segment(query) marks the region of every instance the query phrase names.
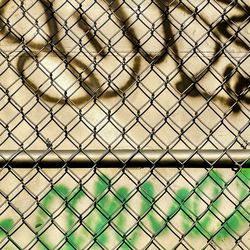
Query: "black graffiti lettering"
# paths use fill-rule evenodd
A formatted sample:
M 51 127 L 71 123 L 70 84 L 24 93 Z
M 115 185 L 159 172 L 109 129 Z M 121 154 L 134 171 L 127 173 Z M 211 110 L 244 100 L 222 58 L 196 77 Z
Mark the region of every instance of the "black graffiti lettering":
M 249 105 L 249 97 L 246 96 L 248 87 L 249 87 L 250 81 L 249 74 L 247 78 L 240 73 L 237 65 L 234 67 L 231 65 L 226 68 L 224 74 L 224 78 L 226 78 L 226 82 L 225 84 L 227 93 L 229 94 L 230 98 L 224 98 L 224 103 L 232 107 L 232 111 L 237 114 L 241 109 L 239 103 L 241 101 Z M 223 20 L 217 25 L 218 35 L 219 37 L 219 34 L 227 39 L 227 42 L 218 48 L 222 51 L 227 47 L 233 43 L 238 46 L 242 49 L 246 51 L 250 51 L 250 46 L 241 39 L 238 35 L 238 31 L 244 28 L 248 24 L 247 20 L 249 19 L 250 9 L 248 6 L 244 6 L 243 10 L 241 6 L 237 5 L 238 6 L 234 7 L 244 12 L 240 15 L 235 15 L 231 17 L 228 21 Z M 236 80 L 234 89 L 230 86 L 229 81 L 237 72 L 239 76 L 237 80 Z M 235 32 L 230 31 L 234 25 L 239 22 L 240 24 L 239 30 L 235 30 Z M 220 2 L 226 3 L 226 1 L 220 0 Z
M 103 92 L 102 88 L 99 88 L 98 92 L 96 95 L 96 97 L 106 98 L 110 98 L 118 96 L 118 95 L 122 97 L 126 90 L 130 88 L 136 80 L 136 78 L 139 72 L 141 64 L 141 60 L 137 55 L 134 60 L 130 76 L 127 82 L 121 87 L 116 91 L 112 90 L 108 90 L 104 92 Z M 102 55 L 102 59 L 106 57 L 109 53 L 105 47 L 102 47 L 101 43 L 99 42 L 97 38 L 96 31 L 94 31 L 95 33 L 94 35 L 92 31 L 93 27 L 90 26 L 87 21 L 83 13 L 80 9 L 79 13 L 80 13 L 78 20 L 78 25 L 87 35 L 88 41 L 91 42 L 98 55 Z M 125 12 L 121 9 L 118 14 L 119 14 L 118 20 L 120 21 L 120 26 L 124 23 L 120 20 L 125 20 L 126 16 Z M 129 42 L 130 40 L 133 46 L 134 44 L 134 35 L 129 33 L 128 36 L 130 37 Z M 115 7 L 113 11 L 116 11 Z
M 75 14 L 77 20 L 77 24 L 80 29 L 85 33 L 88 39 L 88 42 L 92 42 L 92 44 L 97 53 L 104 57 L 106 56 L 106 54 L 103 47 L 96 38 L 96 34 L 93 34 L 92 30 L 93 28 L 90 24 L 89 25 L 85 16 L 81 10 L 80 14 L 78 13 Z M 83 45 L 84 47 L 84 44 Z
M 14 30 L 13 29 L 9 23 L 8 18 L 6 21 L 3 19 L 5 11 L 7 8 L 7 6 L 10 1 L 8 0 L 3 0 L 1 5 L 0 6 L 0 31 L 4 36 L 3 38 L 10 40 L 14 42 L 19 43 L 22 41 L 20 34 L 19 34 Z
M 212 58 L 207 66 L 196 75 L 190 75 L 180 54 L 180 48 L 178 48 L 170 19 L 170 6 L 173 1 L 167 1 L 155 0 L 154 3 L 160 16 L 163 33 L 163 47 L 155 56 L 146 51 L 140 43 L 140 39 L 137 34 L 136 30 L 131 25 L 129 17 L 124 6 L 121 1 L 109 0 L 102 2 L 107 4 L 108 10 L 110 14 L 115 16 L 117 20 L 116 25 L 123 33 L 132 46 L 134 56 L 131 68 L 127 64 L 133 58 L 124 60 L 121 64 L 125 62 L 127 74 L 129 74 L 128 80 L 116 90 L 111 86 L 105 90 L 100 81 L 95 75 L 95 67 L 93 70 L 83 62 L 67 53 L 65 48 L 59 37 L 59 22 L 56 17 L 52 2 L 45 0 L 39 0 L 38 2 L 42 7 L 47 21 L 45 25 L 48 27 L 48 40 L 46 45 L 40 44 L 32 41 L 32 38 L 28 41 L 13 27 L 5 16 L 5 12 L 8 8 L 9 0 L 3 0 L 0 6 L 0 32 L 5 38 L 10 40 L 15 43 L 23 44 L 26 49 L 19 57 L 17 65 L 17 69 L 24 85 L 37 96 L 47 102 L 64 104 L 69 98 L 72 103 L 80 105 L 93 98 L 111 98 L 124 95 L 129 88 L 133 85 L 139 75 L 142 58 L 153 66 L 164 62 L 165 58 L 170 55 L 177 65 L 179 80 L 175 86 L 181 95 L 189 96 L 195 98 L 202 96 L 207 100 L 212 98 L 219 100 L 225 104 L 231 106 L 235 113 L 240 111 L 239 101 L 250 105 L 250 98 L 247 94 L 249 87 L 249 75 L 240 73 L 237 67 L 227 66 L 223 74 L 224 79 L 225 91 L 229 94 L 229 98 L 217 96 L 214 97 L 203 89 L 199 87 L 199 81 L 209 73 L 212 67 L 216 67 L 228 46 L 233 43 L 248 51 L 250 50 L 250 45 L 243 39 L 238 34 L 242 28 L 248 24 L 250 8 L 245 4 L 236 3 L 229 8 L 236 8 L 241 14 L 234 15 L 229 18 L 226 11 L 222 16 L 221 21 L 213 27 L 205 18 L 199 15 L 200 19 L 209 30 L 210 34 L 215 38 L 215 47 Z M 64 63 L 66 68 L 76 79 L 80 87 L 86 92 L 86 96 L 72 98 L 65 96 L 62 98 L 57 98 L 48 93 L 44 93 L 36 82 L 32 82 L 27 75 L 25 66 L 29 60 L 35 63 L 39 68 L 39 59 L 37 54 L 33 51 L 38 49 L 41 51 L 45 50 L 59 58 Z M 88 23 L 88 17 L 80 6 L 75 12 L 73 16 L 77 25 L 93 47 L 97 55 L 93 59 L 96 64 L 112 53 L 107 45 L 98 35 L 98 29 L 94 26 Z M 195 18 L 194 11 L 187 6 L 181 3 L 176 3 L 175 8 L 178 8 Z M 237 71 L 238 77 L 235 87 L 231 87 L 229 83 L 233 76 L 232 71 Z M 231 34 L 232 27 L 234 23 L 241 23 L 240 28 L 236 30 L 235 34 Z M 227 4 L 232 2 L 228 0 L 218 0 L 218 3 L 222 3 Z M 228 42 L 222 43 L 222 37 L 226 38 Z M 20 8 L 25 10 L 22 2 Z M 79 47 L 87 45 L 79 43 Z M 112 82 L 111 75 L 108 80 Z
M 250 77 L 245 78 L 239 71 L 240 76 L 237 80 L 235 90 L 228 84 L 229 79 L 228 76 L 233 69 L 232 65 L 227 67 L 223 75 L 226 80 L 224 81 L 225 89 L 229 96 L 228 98 L 217 95 L 215 97 L 201 89 L 197 89 L 196 85 L 210 70 L 211 66 L 215 67 L 221 57 L 224 53 L 227 48 L 233 43 L 249 52 L 250 46 L 245 42 L 239 38 L 238 34 L 241 29 L 249 23 L 249 19 L 250 9 L 247 5 L 241 6 L 238 4 L 231 7 L 238 10 L 243 14 L 239 15 L 235 15 L 231 17 L 227 17 L 227 21 L 223 18 L 215 27 L 211 27 L 207 20 L 201 16 L 198 16 L 210 30 L 211 34 L 217 39 L 215 48 L 213 56 L 210 61 L 210 62 L 202 72 L 196 75 L 192 78 L 188 77 L 183 68 L 183 64 L 180 59 L 179 66 L 181 80 L 177 83 L 176 88 L 181 94 L 193 97 L 198 97 L 202 95 L 206 100 L 213 98 L 216 100 L 219 100 L 232 108 L 232 112 L 237 113 L 241 110 L 239 103 L 239 100 L 249 104 L 250 98 L 246 96 L 250 83 Z M 231 34 L 228 28 L 233 26 L 232 23 L 240 22 L 240 26 L 239 30 L 234 33 L 236 34 Z M 186 5 L 185 8 L 181 6 L 182 10 L 188 14 L 192 15 L 193 14 L 192 10 L 189 10 Z M 227 4 L 232 2 L 229 0 L 217 0 L 219 2 Z M 222 37 L 226 38 L 228 42 L 222 43 L 220 42 Z M 228 12 L 231 10 L 229 8 Z
M 192 97 L 207 96 L 206 93 L 202 93 L 196 89 L 196 82 L 200 81 L 199 80 L 198 78 L 192 78 L 185 73 L 184 63 L 180 55 L 180 51 L 175 42 L 174 35 L 171 26 L 171 22 L 167 19 L 169 19 L 168 14 L 166 14 L 166 17 L 165 17 L 168 21 L 164 23 L 164 35 L 166 39 L 165 40 L 169 42 L 165 45 L 172 50 L 168 50 L 168 54 L 172 53 L 171 54 L 171 57 L 174 59 L 177 64 L 178 69 L 179 73 L 179 80 L 176 84 L 176 89 L 183 95 L 191 96 Z M 190 15 L 194 13 L 186 6 L 181 5 L 177 7 L 187 14 L 189 14 Z M 165 9 L 164 14 L 169 12 L 168 7 L 160 0 L 156 0 L 159 5 L 161 9 Z M 173 53 L 170 52 L 173 51 Z
M 87 93 L 91 96 L 94 94 L 92 89 L 97 89 L 100 87 L 97 80 L 94 75 L 88 67 L 82 62 L 72 57 L 67 55 L 65 50 L 59 41 L 58 35 L 59 33 L 58 27 L 51 2 L 48 2 L 44 0 L 39 0 L 42 5 L 46 16 L 49 21 L 48 23 L 49 37 L 48 46 L 50 46 L 49 52 L 57 55 L 62 61 L 66 62 L 68 70 L 73 74 L 76 79 L 78 79 L 81 85 Z M 25 75 L 25 65 L 26 61 L 30 59 L 34 61 L 39 66 L 39 60 L 37 56 L 30 49 L 29 52 L 25 52 L 19 57 L 17 65 L 17 69 L 25 86 L 33 92 L 39 97 L 41 97 L 44 101 L 61 104 L 65 103 L 65 99 L 59 99 L 50 95 L 45 93 L 38 88 L 37 89 L 37 84 L 32 82 Z M 85 74 L 88 74 L 89 81 L 83 80 L 81 74 L 71 65 L 75 65 L 84 70 Z M 80 104 L 85 102 L 90 98 L 86 97 L 80 97 L 72 100 L 73 103 Z M 41 47 L 37 44 L 31 47 Z
M 237 101 L 237 97 L 235 93 L 231 87 L 229 83 L 232 78 L 232 77 L 234 74 L 234 68 L 232 66 L 228 66 L 225 70 L 223 75 L 224 79 L 224 84 L 226 93 L 227 93 L 230 98 L 222 98 L 225 99 L 221 101 L 223 101 L 229 106 L 231 106 L 234 111 L 234 112 L 238 113 L 240 111 L 240 107 L 238 102 Z
M 103 98 L 109 98 L 117 96 L 119 93 L 112 91 L 107 91 L 103 93 L 98 79 L 95 77 L 94 72 L 81 61 L 68 55 L 65 50 L 58 37 L 59 33 L 58 24 L 57 20 L 54 14 L 53 3 L 45 0 L 40 0 L 39 2 L 43 8 L 47 22 L 49 37 L 47 48 L 48 53 L 53 53 L 66 63 L 68 69 L 79 82 L 80 86 L 85 90 L 88 96 L 73 98 L 70 101 L 76 105 L 80 105 L 84 103 L 94 96 L 96 97 L 100 96 Z M 66 100 L 57 98 L 45 93 L 38 88 L 37 83 L 33 83 L 25 74 L 25 66 L 27 61 L 31 60 L 39 66 L 39 60 L 36 54 L 31 49 L 43 48 L 43 45 L 35 43 L 24 41 L 23 37 L 17 32 L 13 30 L 11 26 L 1 18 L 0 21 L 1 33 L 13 42 L 23 43 L 28 50 L 22 53 L 19 57 L 17 64 L 17 69 L 24 85 L 33 93 L 40 98 L 47 102 L 64 104 Z M 88 39 L 95 49 L 97 53 L 101 55 L 103 58 L 108 54 L 98 41 L 95 35 L 93 35 L 85 17 L 84 14 L 79 12 L 80 14 L 78 18 L 78 26 L 85 32 Z M 119 92 L 123 93 L 132 85 L 135 80 L 140 67 L 140 61 L 139 57 L 136 57 L 133 64 L 131 76 L 125 84 L 120 88 Z M 4 16 L 4 11 L 10 1 L 6 0 L 1 4 L 1 16 Z M 76 67 L 82 69 L 82 72 L 77 72 Z M 82 76 L 84 71 L 85 77 Z M 75 16 L 77 16 L 76 12 Z
M 226 101 L 228 105 L 233 106 L 233 108 L 234 112 L 238 113 L 241 109 L 239 103 L 239 101 L 243 101 L 248 104 L 250 104 L 250 97 L 248 96 L 246 96 L 248 92 L 249 87 L 250 79 L 245 77 L 234 69 L 235 68 L 228 66 L 230 67 L 227 67 L 224 73 L 225 83 L 225 88 L 227 92 L 231 98 L 229 99 L 225 99 L 225 103 Z M 229 83 L 232 78 L 232 76 L 236 74 L 237 73 L 239 75 L 234 88 L 233 90 Z

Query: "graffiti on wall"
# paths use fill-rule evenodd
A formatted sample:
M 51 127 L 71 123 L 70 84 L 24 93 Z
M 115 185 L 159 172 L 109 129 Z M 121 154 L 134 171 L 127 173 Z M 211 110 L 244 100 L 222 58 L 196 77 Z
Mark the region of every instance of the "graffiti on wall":
M 238 191 L 238 200 L 231 212 L 227 215 L 222 217 L 225 204 L 224 195 L 230 185 L 218 171 L 212 170 L 205 176 L 198 181 L 194 189 L 180 187 L 172 197 L 167 188 L 162 192 L 158 193 L 152 181 L 146 181 L 131 192 L 127 186 L 120 186 L 116 191 L 112 189 L 111 181 L 106 175 L 100 175 L 92 190 L 85 190 L 84 184 L 73 190 L 63 184 L 53 186 L 51 190 L 40 199 L 36 214 L 36 218 L 32 226 L 36 231 L 40 249 L 53 249 L 57 246 L 64 245 L 64 249 L 86 248 L 97 249 L 101 246 L 106 246 L 111 240 L 121 249 L 134 249 L 141 241 L 146 231 L 150 232 L 151 236 L 156 239 L 162 238 L 166 245 L 174 225 L 179 224 L 179 230 L 183 236 L 192 239 L 204 237 L 209 241 L 220 242 L 237 236 L 248 227 L 250 218 L 249 211 L 249 204 L 244 205 L 248 196 L 250 181 L 250 169 L 241 169 L 236 175 Z M 1 228 L 0 233 L 1 240 L 12 233 L 15 224 L 12 218 L 5 218 L 0 221 Z M 165 197 L 163 192 L 171 198 L 166 210 L 160 210 L 159 201 Z M 138 214 L 133 212 L 133 197 L 136 191 L 138 196 L 136 201 L 139 205 Z M 65 233 L 58 240 L 55 235 L 55 229 Z M 204 203 L 209 189 L 212 196 L 208 202 Z M 59 225 L 58 220 L 62 215 L 64 222 Z M 129 218 L 134 218 L 134 222 L 128 225 Z M 55 228 L 50 230 L 54 224 Z M 175 222 L 177 217 L 179 222 Z
M 125 1 L 75 1 L 71 0 L 57 1 L 42 0 L 22 1 L 1 0 L 0 5 L 0 97 L 3 103 L 0 112 L 3 130 L 3 148 L 7 150 L 22 147 L 33 149 L 45 149 L 50 145 L 61 150 L 71 150 L 76 148 L 101 149 L 109 145 L 122 149 L 133 150 L 139 146 L 148 149 L 194 149 L 199 146 L 205 149 L 222 149 L 233 145 L 233 149 L 249 148 L 248 112 L 249 94 L 249 5 L 243 1 L 230 3 L 225 0 L 210 3 L 183 1 L 142 1 L 140 4 L 130 0 Z M 34 137 L 39 136 L 40 143 Z M 60 139 L 66 134 L 66 140 Z
M 40 0 L 36 2 L 46 19 L 41 25 L 38 20 L 33 20 L 35 27 L 35 35 L 30 39 L 26 39 L 26 34 L 10 25 L 17 24 L 9 17 L 4 18 L 9 7 L 13 1 L 5 0 L 1 2 L 0 12 L 1 16 L 0 22 L 1 33 L 4 38 L 14 43 L 22 45 L 22 51 L 19 55 L 16 70 L 24 85 L 38 97 L 48 102 L 63 104 L 69 100 L 76 105 L 81 105 L 92 98 L 110 98 L 118 96 L 122 97 L 126 95 L 126 91 L 134 84 L 140 81 L 140 76 L 142 60 L 152 67 L 167 63 L 170 57 L 175 62 L 178 78 L 175 88 L 183 95 L 194 98 L 202 97 L 207 100 L 216 99 L 231 107 L 235 113 L 240 111 L 239 102 L 250 104 L 250 98 L 248 94 L 249 78 L 249 72 L 240 66 L 248 59 L 247 53 L 250 49 L 249 40 L 241 33 L 248 24 L 250 8 L 245 2 L 229 5 L 227 0 L 216 1 L 226 6 L 220 14 L 219 20 L 211 21 L 203 15 L 202 10 L 203 6 L 191 7 L 186 3 L 167 1 L 163 2 L 159 0 L 154 1 L 154 7 L 159 16 L 156 28 L 153 22 L 147 31 L 154 37 L 161 31 L 161 48 L 156 54 L 152 54 L 145 49 L 137 30 L 132 26 L 126 6 L 118 1 L 102 1 L 111 20 L 112 15 L 116 20 L 116 24 L 126 39 L 134 57 L 132 65 L 126 69 L 126 65 L 133 59 L 124 57 L 120 62 L 120 67 L 128 73 L 128 79 L 117 89 L 105 89 L 96 74 L 98 64 L 110 55 L 115 57 L 115 53 L 112 49 L 112 37 L 106 42 L 102 42 L 100 29 L 84 9 L 85 2 L 80 3 L 70 17 L 74 21 L 72 27 L 67 27 L 67 19 L 63 24 L 56 12 L 54 1 Z M 84 91 L 85 95 L 73 98 L 69 91 L 65 90 L 62 97 L 58 99 L 48 91 L 44 91 L 42 86 L 30 79 L 32 74 L 27 69 L 31 64 L 35 64 L 39 70 L 46 71 L 40 64 L 45 59 L 38 56 L 42 51 L 54 55 L 75 78 L 75 84 Z M 205 29 L 205 34 L 192 44 L 191 54 L 199 57 L 200 49 L 205 40 L 213 38 L 212 55 L 209 59 L 203 55 L 206 65 L 194 74 L 188 69 L 189 60 L 181 54 L 182 48 L 179 42 L 182 35 L 188 36 L 185 29 L 198 20 L 199 24 L 196 28 Z M 95 55 L 88 64 L 67 52 L 62 39 L 59 35 L 61 29 L 65 30 L 65 36 L 70 36 L 69 31 L 76 25 L 81 33 L 79 41 L 74 41 L 84 55 L 84 48 L 88 43 L 93 46 Z M 227 57 L 229 53 L 231 64 L 226 64 L 221 73 L 220 85 L 211 93 L 198 83 L 222 63 L 221 57 Z M 176 8 L 188 17 L 177 31 L 173 18 Z M 227 51 L 232 44 L 244 51 L 244 56 L 237 60 Z M 27 19 L 32 13 L 32 8 L 26 8 L 22 0 L 19 7 Z M 33 41 L 39 35 L 46 39 L 46 44 Z M 52 73 L 46 72 L 52 83 L 57 80 Z M 218 93 L 223 89 L 229 97 L 222 96 Z M 142 14 L 136 14 L 139 23 Z M 113 80 L 110 75 L 109 83 L 111 87 Z M 87 42 L 83 43 L 83 37 L 87 38 Z M 166 80 L 171 83 L 171 78 Z M 141 7 L 137 6 L 139 12 Z

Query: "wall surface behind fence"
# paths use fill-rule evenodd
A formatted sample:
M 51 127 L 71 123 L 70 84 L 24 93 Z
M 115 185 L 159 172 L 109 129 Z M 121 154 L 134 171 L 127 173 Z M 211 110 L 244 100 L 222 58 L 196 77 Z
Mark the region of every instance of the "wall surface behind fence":
M 227 169 L 212 170 L 208 173 L 203 169 L 191 169 L 179 171 L 178 169 L 154 170 L 152 175 L 149 169 L 127 170 L 123 171 L 119 169 L 105 170 L 97 170 L 95 174 L 93 170 L 72 169 L 65 176 L 65 170 L 55 170 L 44 169 L 37 174 L 37 170 L 24 169 L 15 171 L 15 175 L 23 178 L 25 189 L 17 178 L 6 170 L 0 173 L 4 180 L 1 184 L 1 192 L 8 195 L 9 204 L 5 197 L 1 196 L 1 224 L 0 239 L 4 249 L 16 249 L 15 244 L 22 249 L 73 249 L 101 249 L 101 245 L 106 249 L 143 249 L 147 246 L 151 249 L 203 249 L 206 245 L 208 249 L 231 249 L 236 246 L 240 249 L 247 249 L 250 243 L 249 226 L 249 211 L 250 207 L 249 198 L 250 173 L 249 169 L 242 169 L 236 176 L 234 171 Z M 6 236 L 6 230 L 10 230 L 9 241 Z M 238 243 L 234 239 L 242 235 Z M 48 179 L 53 179 L 52 183 L 48 183 Z M 36 196 L 39 201 L 39 208 L 37 205 Z
M 27 149 L 46 149 L 48 139 L 56 149 L 75 149 L 81 144 L 83 148 L 104 150 L 109 145 L 118 149 L 133 149 L 139 145 L 145 149 L 162 149 L 167 145 L 173 149 L 193 149 L 202 144 L 202 149 L 222 149 L 226 147 L 241 149 L 247 146 L 250 135 L 248 124 L 249 104 L 249 95 L 246 91 L 249 74 L 249 36 L 250 28 L 247 19 L 246 3 L 230 6 L 227 1 L 210 4 L 200 1 L 176 1 L 169 5 L 168 16 L 161 10 L 167 7 L 160 1 L 144 1 L 139 4 L 129 1 L 109 7 L 108 1 L 83 1 L 81 5 L 76 1 L 54 1 L 51 6 L 47 0 L 40 1 L 2 1 L 1 15 L 3 19 L 1 34 L 1 66 L 2 106 L 1 111 L 3 149 L 18 149 L 21 145 Z M 98 140 L 92 140 L 92 130 L 98 132 Z M 83 123 L 79 123 L 79 108 L 81 109 Z M 239 38 L 234 37 L 236 28 L 240 29 Z M 65 95 L 69 98 L 68 105 L 64 105 Z M 154 127 L 154 140 L 149 139 Z M 234 141 L 239 129 L 239 137 Z M 124 128 L 125 138 L 121 137 Z M 65 130 L 69 135 L 65 139 Z M 184 134 L 180 141 L 179 134 Z M 139 122 L 135 119 L 139 115 Z M 8 132 L 11 131 L 11 139 Z
M 76 152 L 81 148 L 85 150 L 134 150 L 140 148 L 144 150 L 204 150 L 249 149 L 250 142 L 249 111 L 250 106 L 249 83 L 250 1 L 238 1 L 214 0 L 208 1 L 192 0 L 165 1 L 157 0 L 134 1 L 88 0 L 84 1 L 64 0 L 15 1 L 1 0 L 0 6 L 0 156 L 4 161 L 3 152 L 23 150 L 44 152 L 49 149 Z M 82 169 L 58 168 L 41 168 L 30 154 L 35 168 L 15 168 L 13 163 L 6 164 L 0 171 L 0 248 L 5 250 L 16 249 L 215 249 L 249 249 L 250 245 L 250 202 L 249 198 L 250 176 L 249 168 L 236 169 L 233 165 L 229 168 L 207 168 L 206 161 L 197 168 L 174 168 L 166 163 L 166 168 L 145 168 L 142 164 L 135 168 L 87 168 L 82 164 Z

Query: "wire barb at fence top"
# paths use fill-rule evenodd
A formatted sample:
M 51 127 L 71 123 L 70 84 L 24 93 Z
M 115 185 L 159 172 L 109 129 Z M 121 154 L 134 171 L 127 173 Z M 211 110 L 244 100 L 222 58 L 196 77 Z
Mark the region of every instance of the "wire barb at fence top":
M 250 75 L 250 6 L 247 0 L 179 0 L 175 1 L 149 0 L 136 1 L 130 0 L 67 0 L 61 1 L 39 0 L 26 1 L 18 0 L 1 0 L 0 5 L 0 227 L 0 249 L 207 249 L 250 249 L 249 213 L 250 207 L 249 201 L 250 97 L 249 91 Z

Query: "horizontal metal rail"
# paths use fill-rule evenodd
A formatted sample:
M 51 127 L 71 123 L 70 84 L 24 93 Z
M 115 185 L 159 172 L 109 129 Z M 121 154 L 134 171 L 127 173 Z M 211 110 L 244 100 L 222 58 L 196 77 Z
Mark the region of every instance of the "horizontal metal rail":
M 178 165 L 185 165 L 185 167 L 193 167 L 197 166 L 201 167 L 201 164 L 209 165 L 219 167 L 224 167 L 229 165 L 233 167 L 241 166 L 245 164 L 249 158 L 250 154 L 250 150 L 197 150 L 199 151 L 191 150 L 170 150 L 166 151 L 160 150 L 112 150 L 108 151 L 94 150 L 81 150 L 83 151 L 75 150 L 52 150 L 42 151 L 38 150 L 22 151 L 7 150 L 0 153 L 1 156 L 0 161 L 1 166 L 10 164 L 12 166 L 26 167 L 31 164 L 33 166 L 37 164 L 46 167 L 58 167 L 58 164 L 66 164 L 72 167 L 87 167 L 96 165 L 101 166 L 116 167 L 121 166 L 142 168 L 146 166 L 176 167 Z

